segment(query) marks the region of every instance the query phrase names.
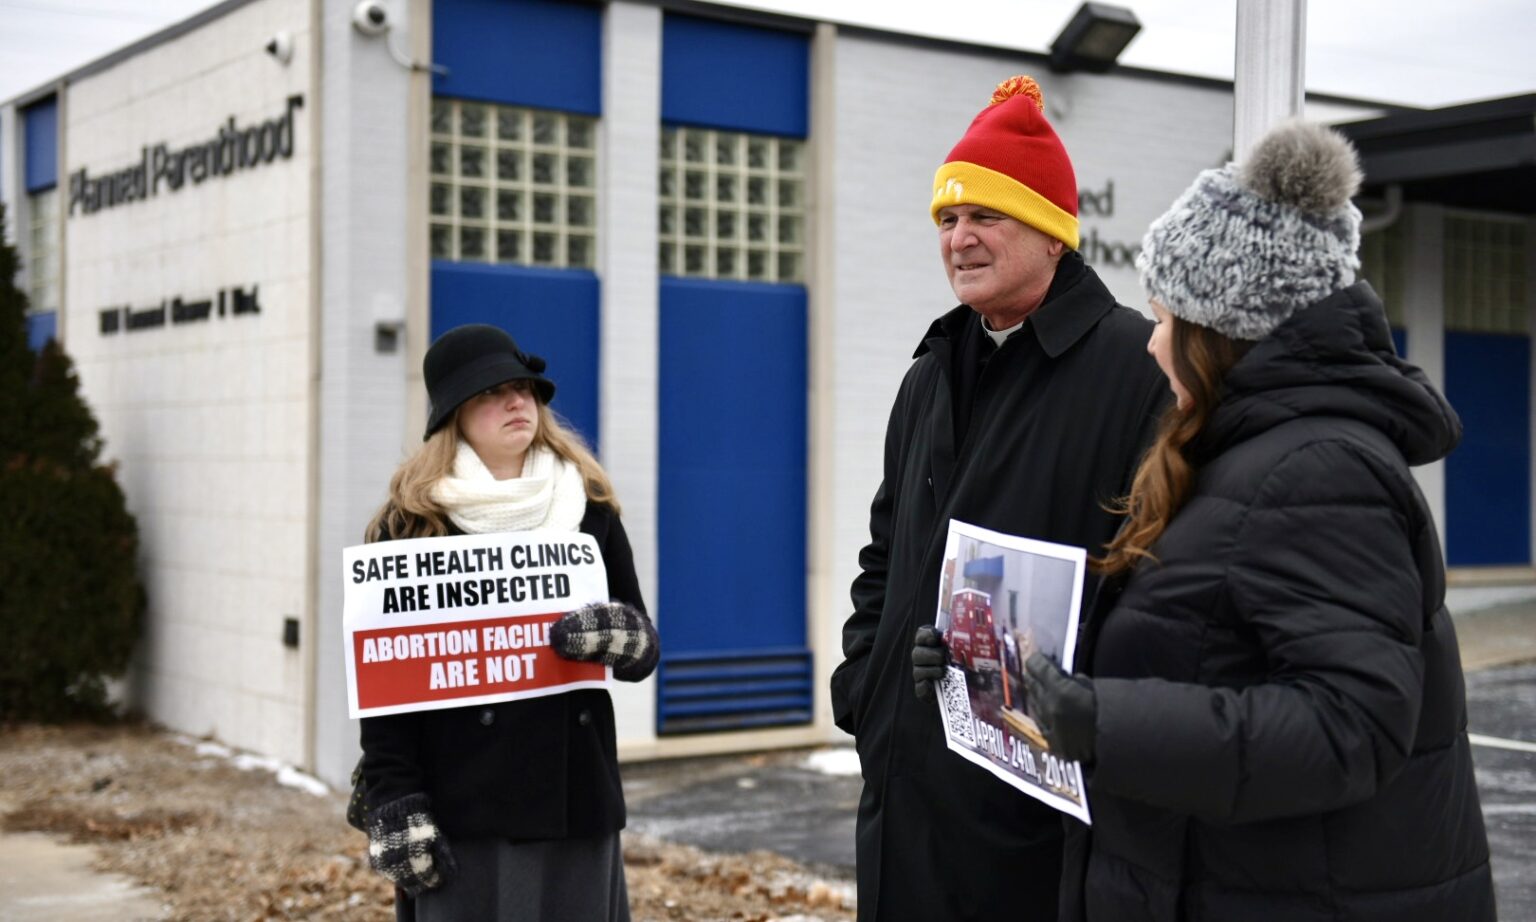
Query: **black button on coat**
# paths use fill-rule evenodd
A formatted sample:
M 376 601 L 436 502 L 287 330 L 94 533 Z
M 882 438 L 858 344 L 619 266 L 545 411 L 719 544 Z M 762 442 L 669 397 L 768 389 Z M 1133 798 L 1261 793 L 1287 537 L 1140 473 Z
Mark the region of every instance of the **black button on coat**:
M 622 829 L 626 820 L 616 749 L 614 712 L 609 694 L 602 689 L 582 689 L 557 695 L 499 703 L 366 718 L 360 721 L 367 803 L 371 809 L 414 793 L 428 793 L 436 820 L 451 843 L 455 837 L 494 836 L 523 840 L 593 837 Z M 620 520 L 609 506 L 589 502 L 579 530 L 596 538 L 604 560 L 610 596 L 644 610 L 630 546 Z
M 1380 303 L 1362 282 L 1294 315 L 1229 371 L 1225 397 L 1188 453 L 1198 472 L 1192 495 L 1152 549 L 1158 563 L 1141 563 L 1120 588 L 1108 583 L 1084 628 L 1079 669 L 1093 674 L 1098 699 L 1096 763 L 1087 775 L 1092 827 L 1076 824 L 1064 891 L 1064 919 L 1115 922 L 1199 919 L 1250 922 L 1481 922 L 1495 918 L 1486 840 L 1467 739 L 1464 688 L 1454 630 L 1444 605 L 1444 568 L 1434 524 L 1408 467 L 1444 458 L 1460 437 L 1460 420 L 1420 371 L 1395 356 Z
M 1146 350 L 1151 324 L 1138 313 L 1117 304 L 1094 272 L 1069 252 L 1044 303 L 990 358 L 977 313 L 962 305 L 934 322 L 899 390 L 886 432 L 884 475 L 871 507 L 871 542 L 860 554 L 861 573 L 852 587 L 854 610 L 842 635 L 845 658 L 831 679 L 834 719 L 856 737 L 865 783 L 858 814 L 857 865 L 860 920 L 1047 918 L 1053 914 L 1060 876 L 1061 815 L 946 749 L 936 704 L 914 698 L 911 656 L 915 627 L 935 619 L 943 548 L 951 517 L 1011 534 L 1081 546 L 1099 554 L 1117 525 L 1101 504 L 1123 494 L 1169 389 Z M 969 394 L 965 426 L 956 425 L 955 388 Z

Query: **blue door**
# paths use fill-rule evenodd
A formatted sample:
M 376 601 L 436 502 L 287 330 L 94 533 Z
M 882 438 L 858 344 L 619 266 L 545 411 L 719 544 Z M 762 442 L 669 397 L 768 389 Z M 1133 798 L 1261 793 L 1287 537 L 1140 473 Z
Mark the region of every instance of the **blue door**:
M 661 284 L 658 522 L 659 592 L 658 616 L 663 640 L 659 673 L 658 732 L 668 734 L 810 722 L 812 715 L 812 663 L 806 640 L 806 296 L 802 287 L 664 277 Z
M 1462 442 L 1446 461 L 1446 535 L 1448 563 L 1453 566 L 1528 565 L 1531 561 L 1530 519 L 1531 513 L 1531 350 L 1528 336 L 1490 333 L 1447 332 L 1445 344 L 1446 395 L 1462 419 L 1464 430 Z

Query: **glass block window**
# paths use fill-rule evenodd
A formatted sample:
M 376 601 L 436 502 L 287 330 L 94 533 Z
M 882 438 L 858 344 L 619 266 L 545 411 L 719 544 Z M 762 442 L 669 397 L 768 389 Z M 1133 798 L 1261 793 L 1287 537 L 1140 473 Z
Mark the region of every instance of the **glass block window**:
M 806 197 L 805 143 L 799 140 L 737 132 L 663 127 L 659 163 L 659 267 L 662 274 L 781 283 L 802 283 L 805 277 Z
M 1444 285 L 1445 325 L 1448 330 L 1491 333 L 1528 334 L 1526 232 L 1523 221 L 1481 216 L 1447 216 L 1444 225 L 1445 266 Z
M 57 186 L 29 196 L 28 208 L 30 219 L 29 235 L 28 290 L 30 312 L 56 311 L 59 307 L 58 258 L 59 204 Z
M 429 212 L 431 257 L 435 259 L 588 269 L 596 265 L 596 120 L 587 116 L 545 110 L 434 98 L 431 115 Z
M 1404 220 L 1398 220 L 1384 228 L 1362 235 L 1360 250 L 1361 267 L 1359 277 L 1369 282 L 1382 299 L 1389 323 L 1394 327 L 1401 328 L 1405 326 L 1403 301 L 1405 292 L 1404 271 L 1404 258 L 1406 242 Z

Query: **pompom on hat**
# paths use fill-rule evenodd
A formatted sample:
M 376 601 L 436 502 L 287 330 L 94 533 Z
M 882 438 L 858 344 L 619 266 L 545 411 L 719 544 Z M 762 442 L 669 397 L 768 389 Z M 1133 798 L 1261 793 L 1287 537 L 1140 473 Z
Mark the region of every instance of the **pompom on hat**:
M 542 403 L 548 404 L 555 394 L 555 385 L 542 374 L 547 366 L 543 358 L 521 351 L 512 337 L 500 328 L 486 324 L 467 324 L 448 330 L 432 343 L 424 357 L 423 372 L 430 403 L 424 440 L 452 419 L 454 412 L 466 401 L 480 392 L 512 380 L 529 380 Z
M 1146 232 L 1136 263 L 1144 290 L 1173 316 L 1239 340 L 1255 341 L 1265 337 L 1296 312 L 1353 283 L 1359 268 L 1360 213 L 1351 201 L 1362 179 L 1355 150 L 1340 134 L 1316 123 L 1289 121 L 1273 129 L 1256 144 L 1247 162 L 1205 171 Z
M 977 115 L 936 173 L 930 211 L 936 224 L 942 207 L 965 204 L 982 206 L 1010 216 L 1076 249 L 1079 243 L 1077 182 L 1067 152 L 1044 115 L 1043 95 L 1035 80 L 1027 76 L 1015 76 L 998 85 L 988 106 Z

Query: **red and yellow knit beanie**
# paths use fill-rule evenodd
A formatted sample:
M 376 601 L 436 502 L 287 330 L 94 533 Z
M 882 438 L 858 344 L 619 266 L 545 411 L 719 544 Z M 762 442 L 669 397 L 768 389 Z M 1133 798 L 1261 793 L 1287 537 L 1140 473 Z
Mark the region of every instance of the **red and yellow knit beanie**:
M 1044 115 L 1043 97 L 1036 81 L 1027 76 L 1015 76 L 998 85 L 988 106 L 978 114 L 935 175 L 930 213 L 937 224 L 940 208 L 961 204 L 979 205 L 1009 215 L 1076 249 L 1079 243 L 1077 186 L 1074 171 L 1065 149 Z

